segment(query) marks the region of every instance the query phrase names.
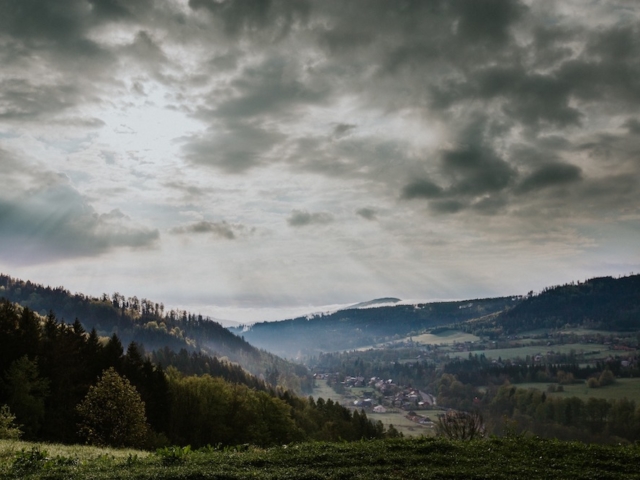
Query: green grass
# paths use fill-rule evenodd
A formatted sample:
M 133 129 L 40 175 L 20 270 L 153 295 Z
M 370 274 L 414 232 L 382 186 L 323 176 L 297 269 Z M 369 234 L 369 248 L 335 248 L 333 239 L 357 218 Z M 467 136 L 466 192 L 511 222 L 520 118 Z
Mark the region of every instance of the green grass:
M 437 334 L 428 333 L 412 337 L 411 337 L 414 342 L 421 344 L 448 344 L 470 342 L 475 342 L 481 339 L 475 335 L 455 330 L 448 330 Z
M 74 480 L 87 479 L 99 480 L 116 478 L 128 480 L 211 479 L 295 479 L 306 480 L 341 479 L 497 479 L 601 479 L 605 480 L 640 479 L 640 446 L 599 446 L 518 437 L 503 439 L 492 439 L 469 442 L 453 442 L 440 439 L 419 439 L 332 444 L 324 443 L 310 443 L 277 447 L 265 450 L 252 448 L 222 451 L 191 452 L 183 461 L 164 466 L 160 456 L 137 452 L 139 456 L 132 460 L 116 456 L 117 451 L 105 450 L 103 455 L 92 456 L 75 463 L 60 461 L 18 473 L 13 470 L 11 457 L 3 454 L 0 466 L 0 478 L 33 480 L 56 479 Z M 67 459 L 66 447 L 52 447 Z M 76 452 L 75 447 L 69 447 L 69 458 Z M 0 441 L 0 452 L 4 452 L 6 443 Z
M 385 426 L 392 425 L 406 437 L 433 436 L 435 433 L 433 427 L 418 424 L 406 418 L 407 411 L 399 410 L 395 412 L 391 411 L 382 414 L 374 413 L 367 414 L 369 419 L 376 421 L 380 420 Z M 438 412 L 432 411 L 417 411 L 417 413 L 435 420 Z
M 520 347 L 495 349 L 478 350 L 469 352 L 454 352 L 450 353 L 450 358 L 467 358 L 470 353 L 479 355 L 484 354 L 487 359 L 496 359 L 501 358 L 502 360 L 520 358 L 524 359 L 528 355 L 532 357 L 538 354 L 542 354 L 544 356 L 547 351 L 552 351 L 556 353 L 568 354 L 573 350 L 577 354 L 584 353 L 587 360 L 594 360 L 606 358 L 611 353 L 606 346 L 596 344 L 580 343 L 575 344 L 558 344 L 547 346 L 534 346 L 528 345 Z
M 636 404 L 640 404 L 640 378 L 622 378 L 617 380 L 614 384 L 603 387 L 593 388 L 589 388 L 586 383 L 566 385 L 563 384 L 564 392 L 557 392 L 547 393 L 547 395 L 562 397 L 572 397 L 574 396 L 586 401 L 590 397 L 610 400 L 626 398 L 630 400 L 634 400 Z M 534 388 L 542 391 L 546 391 L 548 384 L 544 383 L 522 383 L 513 385 L 519 388 Z

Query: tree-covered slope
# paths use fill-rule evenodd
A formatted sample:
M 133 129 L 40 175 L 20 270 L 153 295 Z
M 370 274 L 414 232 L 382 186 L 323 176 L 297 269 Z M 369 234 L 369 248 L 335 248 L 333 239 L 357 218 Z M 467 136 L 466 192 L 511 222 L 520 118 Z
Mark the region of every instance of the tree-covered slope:
M 440 326 L 457 323 L 498 312 L 514 305 L 519 301 L 518 296 L 450 302 L 441 302 L 412 305 L 400 305 L 361 309 L 347 309 L 329 314 L 303 317 L 277 322 L 263 322 L 244 329 L 240 327 L 232 330 L 242 334 L 246 340 L 259 347 L 280 355 L 289 356 L 352 349 L 375 344 Z
M 469 327 L 478 333 L 493 331 L 510 334 L 529 330 L 559 328 L 569 324 L 610 331 L 628 331 L 640 329 L 640 275 L 633 275 L 620 278 L 605 277 L 593 278 L 586 281 L 547 288 L 537 295 L 530 294 L 511 309 L 500 314 L 489 320 L 473 324 Z
M 3 300 L 0 304 L 0 437 L 6 436 L 6 418 L 30 440 L 76 443 L 82 441 L 119 447 L 128 446 L 152 448 L 169 444 L 191 445 L 195 448 L 211 445 L 229 445 L 248 444 L 266 446 L 286 444 L 294 441 L 323 440 L 330 441 L 381 438 L 385 433 L 381 423 L 369 421 L 364 412 L 353 412 L 335 402 L 301 398 L 287 390 L 271 387 L 228 363 L 182 351 L 175 357 L 166 349 L 149 358 L 136 343 L 131 343 L 125 351 L 116 334 L 103 344 L 94 329 L 88 334 L 77 320 L 71 325 L 60 322 L 51 314 L 44 319 L 28 309 Z M 186 375 L 177 369 L 196 370 L 197 375 Z M 161 364 L 169 365 L 165 372 Z
M 99 335 L 110 337 L 115 332 L 124 345 L 135 342 L 144 346 L 147 351 L 160 350 L 166 347 L 176 352 L 184 349 L 190 352 L 199 352 L 236 362 L 255 375 L 262 375 L 273 384 L 277 383 L 297 391 L 309 391 L 313 381 L 304 368 L 253 346 L 218 323 L 200 315 L 196 315 L 186 311 L 166 310 L 163 304 L 134 296 L 126 298 L 118 293 L 111 295 L 104 294 L 99 298 L 71 292 L 62 287 L 52 288 L 0 274 L 0 297 L 26 307 L 44 316 L 53 311 L 57 318 L 70 323 L 77 319 L 87 331 L 95 328 Z

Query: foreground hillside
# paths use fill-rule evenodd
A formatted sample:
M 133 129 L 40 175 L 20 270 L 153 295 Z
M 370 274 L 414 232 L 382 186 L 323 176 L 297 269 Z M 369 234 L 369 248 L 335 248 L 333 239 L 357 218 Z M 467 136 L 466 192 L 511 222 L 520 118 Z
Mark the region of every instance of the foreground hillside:
M 390 440 L 339 444 L 316 443 L 294 444 L 264 450 L 248 447 L 217 450 L 211 448 L 194 452 L 167 449 L 157 453 L 86 450 L 76 447 L 49 447 L 51 452 L 35 449 L 29 445 L 0 442 L 0 478 L 43 479 L 61 478 L 68 479 L 176 479 L 368 479 L 510 479 L 640 479 L 640 446 L 599 446 L 517 437 L 466 442 L 437 439 Z
M 252 344 L 281 356 L 294 357 L 298 355 L 313 355 L 318 353 L 352 349 L 369 346 L 444 325 L 458 323 L 496 313 L 517 304 L 520 297 L 500 297 L 502 298 L 479 299 L 451 302 L 439 302 L 411 305 L 382 306 L 375 308 L 351 308 L 332 313 L 298 318 L 276 322 L 263 322 L 244 329 L 240 327 L 232 330 L 241 335 Z

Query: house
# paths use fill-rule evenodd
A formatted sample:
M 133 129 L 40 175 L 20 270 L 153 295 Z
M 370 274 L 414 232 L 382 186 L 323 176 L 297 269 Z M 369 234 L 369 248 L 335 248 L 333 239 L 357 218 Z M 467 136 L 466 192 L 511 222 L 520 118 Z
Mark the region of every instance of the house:
M 378 413 L 386 413 L 386 408 L 381 405 L 378 405 L 373 408 L 373 412 Z

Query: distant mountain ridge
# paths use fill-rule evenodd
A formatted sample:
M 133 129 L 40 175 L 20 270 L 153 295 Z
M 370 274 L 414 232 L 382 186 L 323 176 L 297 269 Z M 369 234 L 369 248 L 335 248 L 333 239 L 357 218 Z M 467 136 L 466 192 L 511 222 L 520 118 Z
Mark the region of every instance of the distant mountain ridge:
M 354 349 L 372 345 L 428 329 L 450 324 L 457 323 L 495 313 L 513 306 L 519 301 L 521 297 L 503 297 L 496 298 L 446 302 L 438 302 L 409 305 L 377 306 L 373 308 L 353 307 L 330 313 L 311 315 L 275 322 L 263 322 L 230 330 L 242 335 L 245 339 L 258 347 L 289 358 L 299 355 L 312 355 L 324 352 Z
M 640 275 L 637 274 L 618 278 L 609 277 L 597 277 L 581 282 L 572 282 L 564 285 L 546 288 L 535 296 L 532 292 L 511 309 L 491 318 L 469 324 L 466 328 L 477 334 L 513 334 L 529 330 L 561 328 L 568 324 L 609 331 L 625 331 L 640 330 Z
M 381 298 L 368 301 L 362 302 L 355 304 L 343 309 L 343 310 L 363 308 L 376 307 L 385 305 L 390 304 L 395 304 L 402 301 L 400 299 L 392 297 L 384 297 L 386 298 Z

